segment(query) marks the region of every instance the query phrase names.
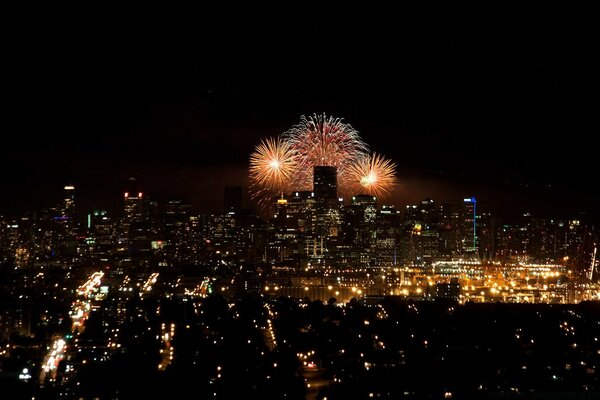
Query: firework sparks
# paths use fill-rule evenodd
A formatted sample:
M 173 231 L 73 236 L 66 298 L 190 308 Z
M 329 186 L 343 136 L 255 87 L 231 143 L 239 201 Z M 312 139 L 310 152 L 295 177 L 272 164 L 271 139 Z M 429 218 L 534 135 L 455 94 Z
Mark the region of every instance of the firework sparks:
M 359 193 L 364 193 L 379 197 L 385 197 L 389 195 L 396 183 L 396 165 L 391 161 L 376 153 L 371 154 L 373 155 L 361 159 L 350 168 L 350 174 L 352 177 L 352 189 Z
M 385 197 L 392 191 L 396 182 L 395 174 L 396 164 L 376 153 L 369 155 L 367 146 L 361 139 L 357 131 L 339 118 L 328 117 L 324 114 L 314 114 L 309 117 L 302 116 L 300 122 L 277 138 L 270 138 L 262 140 L 250 157 L 250 182 L 249 189 L 251 196 L 264 211 L 271 207 L 276 196 L 286 194 L 294 190 L 313 190 L 313 171 L 316 166 L 336 166 L 338 191 L 341 196 L 353 194 L 367 194 L 379 197 Z
M 348 176 L 347 172 L 352 164 L 366 155 L 367 146 L 360 138 L 359 134 L 351 125 L 344 123 L 342 119 L 316 114 L 310 117 L 302 116 L 300 122 L 282 135 L 284 139 L 296 153 L 298 157 L 296 175 L 294 179 L 299 189 L 308 190 L 312 188 L 313 166 L 336 166 L 338 175 L 338 186 L 342 193 L 347 192 L 348 186 Z
M 288 143 L 279 138 L 268 138 L 262 140 L 250 157 L 250 164 L 249 173 L 251 194 L 253 198 L 264 196 L 270 197 L 288 190 L 293 175 L 297 168 L 296 158 L 295 153 Z

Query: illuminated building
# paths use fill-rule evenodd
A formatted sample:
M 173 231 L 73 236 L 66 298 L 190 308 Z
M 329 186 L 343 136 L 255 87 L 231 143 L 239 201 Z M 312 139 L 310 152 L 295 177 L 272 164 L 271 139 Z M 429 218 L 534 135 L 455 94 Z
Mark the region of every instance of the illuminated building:
M 51 221 L 51 227 L 48 225 L 48 235 L 51 239 L 49 245 L 61 256 L 71 257 L 77 254 L 77 250 L 78 244 L 76 240 L 77 232 L 77 225 L 75 215 L 75 187 L 72 185 L 65 185 L 63 199 L 56 207 L 50 209 L 49 221 Z
M 316 201 L 315 202 L 314 192 L 310 191 L 294 191 L 287 200 L 287 203 L 285 207 L 287 218 L 291 221 L 291 225 L 296 227 L 301 232 L 306 232 L 309 226 L 312 214 L 314 213 Z
M 369 195 L 352 196 L 351 203 L 343 208 L 343 216 L 340 231 L 340 236 L 336 250 L 336 264 L 341 265 L 347 264 L 352 265 L 370 266 L 393 265 L 397 259 L 396 254 L 396 247 L 399 238 L 400 216 L 393 206 L 383 206 L 381 210 L 377 212 L 377 197 Z
M 351 227 L 356 231 L 355 244 L 362 250 L 360 251 L 365 254 L 361 256 L 362 260 L 369 261 L 374 255 L 374 248 L 376 240 L 376 229 L 377 203 L 377 199 L 375 196 L 365 195 L 357 195 L 352 197 L 351 207 L 356 210 L 357 218 L 355 221 L 358 222 L 358 226 Z
M 131 224 L 133 222 L 142 222 L 144 214 L 144 203 L 143 192 L 124 192 L 124 219 L 125 223 Z
M 65 185 L 64 188 L 64 199 L 63 206 L 61 212 L 62 216 L 64 220 L 65 229 L 69 235 L 74 235 L 75 223 L 75 187 L 72 185 Z
M 442 225 L 440 221 L 442 207 L 437 205 L 432 199 L 424 199 L 418 204 L 406 206 L 406 210 L 404 216 L 403 227 L 402 256 L 403 260 L 420 265 L 429 264 L 441 256 L 440 251 L 441 245 L 440 234 Z M 450 225 L 449 229 L 453 229 Z
M 19 222 L 15 220 L 7 219 L 0 219 L 0 254 L 1 256 L 0 261 L 5 261 L 10 258 L 14 257 L 16 251 L 19 247 L 21 241 L 20 238 Z
M 191 211 L 191 204 L 180 199 L 171 199 L 166 202 L 164 209 L 163 222 L 165 231 L 170 234 L 177 231 L 181 231 L 189 219 Z
M 374 223 L 376 218 L 377 210 L 377 199 L 375 196 L 367 195 L 357 195 L 352 197 L 351 205 L 361 210 L 362 214 L 362 220 L 367 223 Z
M 182 261 L 187 250 L 191 250 L 187 241 L 188 234 L 190 231 L 189 221 L 191 212 L 191 204 L 181 199 L 169 199 L 164 206 L 164 212 L 162 220 L 163 224 L 163 233 L 166 244 L 166 255 L 169 261 Z
M 274 240 L 272 250 L 278 252 L 278 257 L 281 261 L 288 260 L 295 260 L 299 259 L 301 254 L 304 254 L 304 231 L 300 230 L 299 222 L 303 222 L 306 215 L 305 211 L 310 209 L 306 203 L 299 202 L 299 192 L 295 192 L 296 195 L 295 200 L 289 200 L 283 196 L 276 201 L 275 208 L 275 213 L 273 221 L 274 229 Z M 307 198 L 312 198 L 309 191 Z
M 341 212 L 343 205 L 343 199 L 337 197 L 337 171 L 336 167 L 326 166 L 315 166 L 313 172 L 313 190 L 316 203 L 316 209 L 312 216 L 310 233 L 307 237 L 306 246 L 307 253 L 309 257 L 323 263 L 325 258 L 331 258 L 332 254 L 328 254 L 330 245 L 333 247 L 338 238 L 341 221 Z
M 482 260 L 492 260 L 495 255 L 495 244 L 496 246 L 495 227 L 496 221 L 489 212 L 482 212 L 477 216 L 477 224 L 478 238 L 477 236 L 479 255 Z
M 400 241 L 401 228 L 400 219 L 400 212 L 391 205 L 383 205 L 377 214 L 376 225 L 376 236 L 375 247 L 376 261 L 377 265 L 381 265 L 394 266 L 399 264 L 398 249 Z
M 142 191 L 134 191 L 124 192 L 124 203 L 122 226 L 122 232 L 123 236 L 119 238 L 119 249 L 126 249 L 122 259 L 135 264 L 146 262 L 151 253 L 151 242 L 156 239 L 158 220 L 157 216 L 158 210 L 157 203 L 149 201 Z
M 477 202 L 475 197 L 463 199 L 461 218 L 461 237 L 462 249 L 464 253 L 475 253 L 478 251 L 477 232 L 477 215 L 476 217 L 477 209 Z
M 285 210 L 286 221 L 283 225 L 288 229 L 293 229 L 294 238 L 289 238 L 288 246 L 290 246 L 289 252 L 297 257 L 305 256 L 309 251 L 309 244 L 313 237 L 313 217 L 316 212 L 316 202 L 313 191 L 296 191 L 291 193 L 285 205 L 281 204 L 278 205 L 281 213 Z M 277 225 L 282 222 L 276 221 Z
M 421 202 L 421 206 L 420 208 L 423 220 L 420 238 L 422 243 L 422 254 L 424 262 L 428 264 L 438 258 L 440 254 L 439 250 L 440 246 L 439 213 L 437 208 L 432 199 L 426 199 Z
M 287 212 L 288 200 L 281 196 L 281 198 L 277 199 L 275 206 L 275 213 L 274 218 L 275 218 L 274 222 L 276 227 L 281 229 L 282 228 L 284 229 L 291 224 L 289 224 L 289 218 Z
M 462 246 L 460 242 L 460 234 L 459 230 L 460 222 L 460 214 L 457 205 L 448 202 L 444 202 L 438 207 L 439 217 L 439 225 L 440 251 L 441 256 L 450 257 L 460 254 L 462 251 Z
M 87 240 L 93 240 L 93 243 L 88 243 L 92 246 L 93 254 L 102 261 L 107 261 L 111 258 L 114 245 L 114 235 L 115 231 L 113 223 L 106 210 L 95 210 L 87 215 L 87 221 L 88 231 L 91 237 Z

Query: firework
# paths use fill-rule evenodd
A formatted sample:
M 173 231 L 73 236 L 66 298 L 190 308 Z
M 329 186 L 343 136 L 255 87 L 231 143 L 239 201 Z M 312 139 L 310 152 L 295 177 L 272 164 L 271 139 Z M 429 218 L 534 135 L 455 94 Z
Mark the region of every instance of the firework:
M 364 193 L 378 197 L 386 197 L 392 190 L 396 183 L 396 165 L 391 161 L 376 153 L 361 159 L 350 167 L 351 186 L 355 193 Z
M 328 117 L 323 114 L 315 115 L 308 117 L 302 116 L 300 122 L 282 135 L 285 140 L 297 155 L 297 169 L 294 180 L 297 189 L 308 190 L 312 188 L 313 166 L 337 166 L 338 184 L 341 193 L 347 193 L 349 179 L 348 172 L 351 165 L 366 155 L 368 146 L 361 140 L 357 131 L 351 126 L 339 118 Z
M 313 190 L 313 172 L 315 166 L 336 166 L 338 194 L 344 197 L 351 194 L 367 194 L 383 198 L 390 193 L 396 182 L 395 173 L 396 165 L 377 153 L 369 155 L 367 146 L 361 139 L 357 131 L 339 118 L 328 117 L 324 114 L 314 114 L 309 117 L 302 116 L 300 122 L 277 138 L 264 139 L 255 149 L 250 158 L 250 183 L 249 188 L 251 196 L 265 212 L 272 206 L 275 196 L 286 194 L 294 190 Z
M 290 145 L 286 142 L 279 138 L 268 138 L 262 140 L 250 157 L 250 164 L 249 173 L 251 194 L 253 198 L 264 198 L 266 201 L 273 196 L 288 190 L 294 173 L 297 169 L 296 156 Z

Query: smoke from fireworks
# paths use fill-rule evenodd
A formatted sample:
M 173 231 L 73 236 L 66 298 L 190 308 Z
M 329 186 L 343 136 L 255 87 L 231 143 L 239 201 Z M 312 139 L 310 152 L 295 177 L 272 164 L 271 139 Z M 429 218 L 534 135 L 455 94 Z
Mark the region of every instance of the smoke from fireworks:
M 378 197 L 386 197 L 394 187 L 396 183 L 395 171 L 397 166 L 391 161 L 376 153 L 363 158 L 351 166 L 350 173 L 352 177 L 352 188 L 355 193 L 360 194 L 367 194 Z
M 282 193 L 290 189 L 289 185 L 294 174 L 297 169 L 296 157 L 294 152 L 288 143 L 279 138 L 268 138 L 262 140 L 250 157 L 250 167 L 249 171 L 250 185 L 250 191 L 253 198 L 263 199 L 268 202 L 272 196 Z

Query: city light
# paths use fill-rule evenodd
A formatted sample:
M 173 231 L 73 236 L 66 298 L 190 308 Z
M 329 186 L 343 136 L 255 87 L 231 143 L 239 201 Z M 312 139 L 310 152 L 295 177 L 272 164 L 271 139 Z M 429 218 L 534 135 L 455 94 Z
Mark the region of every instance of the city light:
M 82 1 L 75 8 L 53 3 L 41 8 L 23 4 L 23 12 L 5 12 L 6 44 L 3 48 L 3 175 L 0 214 L 0 386 L 6 399 L 165 399 L 187 397 L 203 399 L 600 399 L 600 197 L 597 193 L 599 152 L 594 136 L 600 129 L 597 12 L 582 5 L 491 7 L 475 17 L 457 4 L 413 15 L 392 2 L 257 3 L 193 2 L 184 5 L 120 3 L 117 10 Z

